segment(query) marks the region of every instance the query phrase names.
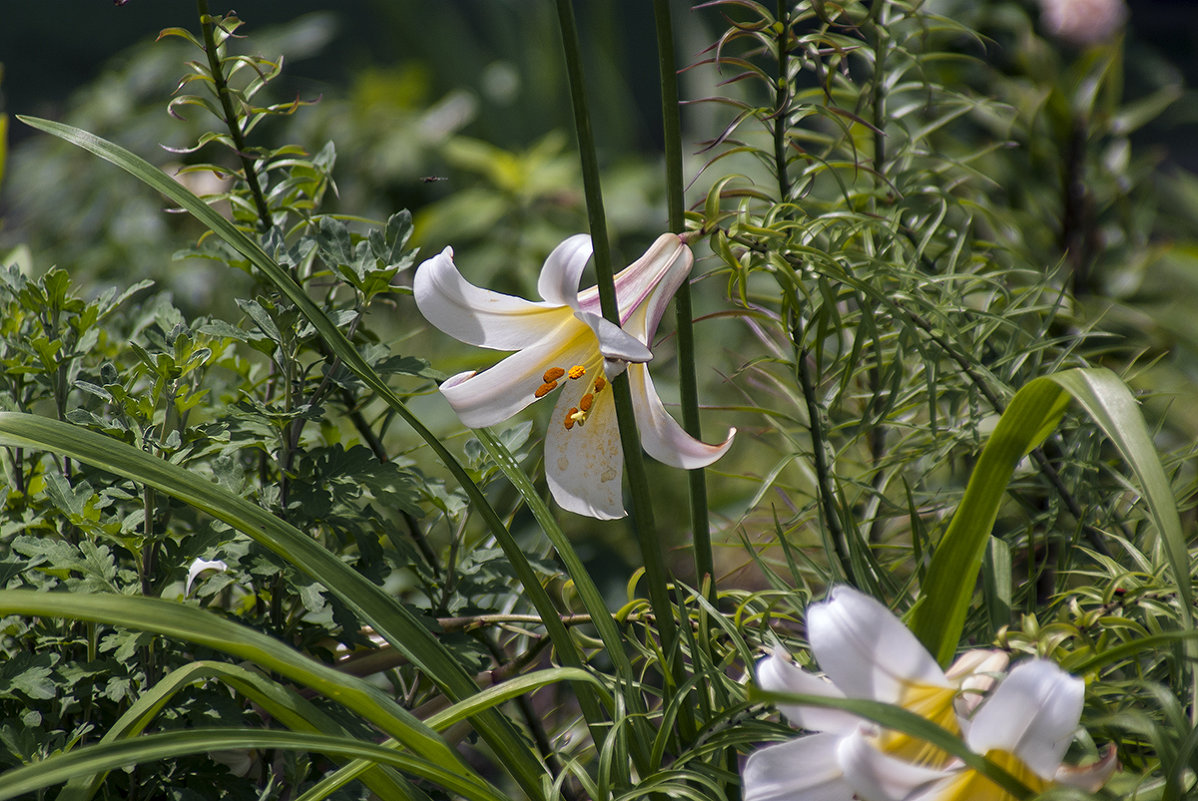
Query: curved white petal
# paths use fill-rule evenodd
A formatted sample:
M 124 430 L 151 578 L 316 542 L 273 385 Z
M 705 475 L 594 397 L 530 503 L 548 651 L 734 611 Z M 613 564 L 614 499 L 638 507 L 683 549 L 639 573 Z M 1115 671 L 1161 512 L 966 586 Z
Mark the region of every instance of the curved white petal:
M 756 670 L 757 683 L 763 689 L 775 692 L 789 692 L 835 698 L 844 698 L 844 694 L 831 682 L 809 673 L 782 656 L 772 655 L 758 662 Z M 792 725 L 813 731 L 846 734 L 854 732 L 861 723 L 861 719 L 851 714 L 840 710 L 792 704 L 778 704 L 778 708 L 786 717 Z
M 227 564 L 221 560 L 205 560 L 197 558 L 190 565 L 186 579 L 184 597 L 189 596 L 194 581 L 206 570 L 215 570 L 219 572 L 227 571 Z
M 568 306 L 576 310 L 579 306 L 579 281 L 592 252 L 592 241 L 588 234 L 577 234 L 568 238 L 558 245 L 548 256 L 538 279 L 538 291 L 543 299 L 552 304 Z
M 980 708 L 973 720 L 966 738 L 971 749 L 984 754 L 993 749 L 1000 749 L 1014 754 L 1042 778 L 1051 779 L 1060 766 L 1062 758 L 1078 725 L 1084 701 L 1084 682 L 1060 669 L 1056 664 L 1048 660 L 1036 659 L 1017 665 Z
M 598 348 L 605 358 L 633 363 L 643 363 L 651 360 L 654 356 L 647 346 L 615 324 L 596 314 L 580 310 L 575 316 L 592 329 L 598 341 Z
M 709 445 L 690 436 L 666 411 L 657 393 L 645 365 L 635 364 L 629 366 L 628 374 L 634 412 L 643 448 L 653 458 L 673 467 L 691 469 L 707 466 L 721 457 L 731 446 L 736 429 L 731 428 L 725 441 L 716 445 Z
M 900 801 L 922 786 L 950 776 L 948 772 L 925 767 L 886 755 L 872 745 L 866 733 L 869 729 L 859 728 L 856 732 L 842 738 L 837 748 L 837 758 L 847 780 L 859 797 L 876 801 Z
M 563 423 L 569 409 L 580 406 L 580 397 L 589 390 L 586 381 L 569 382 L 560 392 L 545 437 L 545 470 L 547 482 L 555 501 L 566 510 L 598 519 L 613 519 L 625 516 L 622 495 L 622 479 L 623 459 L 611 387 L 594 396 L 594 403 L 584 424 L 577 424 L 567 430 Z
M 676 234 L 668 233 L 660 236 L 640 258 L 614 275 L 614 283 L 621 322 L 625 323 L 635 310 L 641 307 L 668 274 L 680 270 L 685 274 L 690 272 L 693 257 L 689 249 Z M 596 287 L 590 287 L 578 293 L 579 308 L 597 314 L 601 313 L 599 295 Z M 677 287 L 676 283 L 666 294 L 667 301 Z
M 530 346 L 551 334 L 574 314 L 567 305 L 535 302 L 477 287 L 466 280 L 453 264 L 452 249 L 447 247 L 442 253 L 423 262 L 418 268 L 413 281 L 414 299 L 421 314 L 433 325 L 445 333 L 465 343 L 500 350 L 517 350 Z
M 744 801 L 851 801 L 854 792 L 845 780 L 836 758 L 836 751 L 840 736 L 831 734 L 815 734 L 759 749 L 750 755 L 742 771 L 743 795 Z
M 846 695 L 892 703 L 901 701 L 904 688 L 912 683 L 944 687 L 951 686 L 937 663 L 912 633 L 880 602 L 846 585 L 838 585 L 831 590 L 827 600 L 809 607 L 807 617 L 808 637 L 819 666 Z
M 455 375 L 441 384 L 440 390 L 464 424 L 472 428 L 492 426 L 508 418 L 536 401 L 535 392 L 543 383 L 543 377 L 547 368 L 556 366 L 567 370 L 574 364 L 585 364 L 595 359 L 595 342 L 589 328 L 579 323 L 571 315 L 570 324 L 557 336 L 508 356 L 483 372 L 468 372 Z

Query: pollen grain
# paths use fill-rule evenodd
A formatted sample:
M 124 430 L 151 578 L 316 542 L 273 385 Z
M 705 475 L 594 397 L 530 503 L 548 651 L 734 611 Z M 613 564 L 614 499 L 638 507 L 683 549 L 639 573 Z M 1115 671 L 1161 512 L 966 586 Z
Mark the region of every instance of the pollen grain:
M 568 372 L 568 379 L 575 380 L 580 378 L 586 374 L 585 366 L 579 365 L 573 365 Z

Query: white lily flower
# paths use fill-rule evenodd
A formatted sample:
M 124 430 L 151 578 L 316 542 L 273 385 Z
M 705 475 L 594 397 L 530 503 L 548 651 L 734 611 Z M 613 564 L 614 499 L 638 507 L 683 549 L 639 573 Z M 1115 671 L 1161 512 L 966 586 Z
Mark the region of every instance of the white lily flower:
M 205 560 L 197 558 L 190 565 L 185 585 L 185 590 L 184 597 L 189 596 L 194 581 L 206 570 L 214 570 L 220 572 L 227 571 L 228 568 L 226 563 L 220 560 Z
M 1037 659 L 1018 665 L 982 705 L 968 727 L 965 740 L 970 749 L 999 764 L 1037 794 L 1053 784 L 1068 784 L 1094 792 L 1108 779 L 1117 764 L 1113 747 L 1097 763 L 1084 767 L 1062 766 L 1062 759 L 1078 726 L 1083 704 L 1084 681 L 1065 672 L 1050 661 Z M 985 776 L 958 763 L 942 770 L 931 770 L 894 759 L 875 748 L 869 733 L 863 730 L 841 742 L 838 755 L 856 794 L 869 801 L 1013 801 L 1013 797 Z
M 765 690 L 826 696 L 859 698 L 900 705 L 955 733 L 961 733 L 960 706 L 986 686 L 988 672 L 1005 669 L 1007 655 L 997 651 L 970 652 L 945 673 L 914 635 L 880 602 L 848 586 L 836 586 L 824 602 L 811 605 L 807 612 L 808 637 L 813 653 L 826 678 L 805 671 L 778 654 L 768 657 L 758 664 L 757 682 Z M 865 722 L 860 717 L 838 710 L 780 703 L 779 708 L 792 724 L 815 733 L 753 752 L 743 770 L 744 799 L 752 801 L 851 801 L 857 791 L 848 780 L 841 753 L 847 739 L 858 736 Z M 950 763 L 949 754 L 896 731 L 876 732 L 870 746 L 899 763 L 926 771 L 923 781 L 942 775 L 935 770 Z
M 580 234 L 566 239 L 548 256 L 537 283 L 543 301 L 532 301 L 480 288 L 466 281 L 454 264 L 451 247 L 419 265 L 413 284 L 415 301 L 423 316 L 438 329 L 461 341 L 486 348 L 518 351 L 487 370 L 465 372 L 448 378 L 439 388 L 464 424 L 474 429 L 502 422 L 539 399 L 560 388 L 546 439 L 545 470 L 553 498 L 565 509 L 604 520 L 624 516 L 621 483 L 623 460 L 609 380 L 628 368 L 633 407 L 644 449 L 660 462 L 686 469 L 706 466 L 727 452 L 734 430 L 722 444 L 708 445 L 689 436 L 666 412 L 644 365 L 653 357 L 649 347 L 667 303 L 692 269 L 693 255 L 678 235 L 664 234 L 641 258 L 614 276 L 621 325 L 616 325 L 602 317 L 597 287 L 578 290 L 579 280 L 592 251 L 590 236 Z

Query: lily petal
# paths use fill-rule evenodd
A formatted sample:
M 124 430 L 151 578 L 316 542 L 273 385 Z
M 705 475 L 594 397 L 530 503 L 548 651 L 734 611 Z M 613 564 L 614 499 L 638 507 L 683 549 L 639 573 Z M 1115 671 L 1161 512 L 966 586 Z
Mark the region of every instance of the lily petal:
M 743 779 L 744 801 L 851 801 L 854 791 L 845 780 L 836 757 L 837 746 L 842 737 L 832 734 L 815 734 L 759 749 L 749 756 L 742 773 Z
M 763 689 L 775 692 L 789 692 L 835 698 L 845 698 L 844 694 L 831 682 L 807 672 L 780 655 L 772 655 L 758 662 L 756 670 L 757 683 Z M 784 714 L 791 724 L 797 727 L 814 731 L 841 734 L 847 734 L 856 730 L 861 724 L 861 719 L 849 713 L 838 710 L 792 704 L 778 704 L 778 709 Z
M 644 365 L 630 365 L 628 373 L 634 413 L 643 447 L 649 455 L 667 465 L 685 469 L 693 469 L 707 466 L 723 456 L 731 446 L 736 429 L 730 428 L 726 440 L 716 445 L 709 445 L 690 436 L 666 411 L 662 402 Z
M 973 720 L 966 738 L 971 749 L 983 754 L 995 748 L 1013 753 L 1038 775 L 1046 779 L 1052 779 L 1078 725 L 1084 701 L 1084 682 L 1060 669 L 1056 664 L 1048 660 L 1036 659 L 1016 666 L 978 711 Z
M 669 303 L 690 274 L 693 264 L 693 257 L 689 249 L 682 245 L 682 250 L 675 253 L 655 285 L 644 289 L 637 306 L 632 308 L 626 316 L 624 327 L 631 334 L 648 343 L 652 343 L 659 323 Z
M 487 427 L 503 421 L 535 402 L 535 392 L 542 383 L 545 370 L 554 365 L 568 370 L 573 364 L 584 364 L 594 359 L 594 339 L 589 329 L 569 316 L 570 325 L 562 329 L 560 340 L 552 338 L 514 353 L 482 372 L 466 372 L 453 376 L 441 384 L 440 390 L 464 424 L 471 428 Z
M 688 248 L 676 234 L 668 233 L 660 236 L 640 258 L 614 275 L 614 284 L 622 325 L 655 292 L 665 276 L 673 270 L 681 269 L 684 274 L 689 273 L 694 258 Z M 601 313 L 599 294 L 597 287 L 590 287 L 577 293 L 578 309 L 598 314 Z M 667 301 L 677 287 L 676 283 L 666 296 Z
M 639 340 L 618 326 L 599 315 L 584 311 L 576 312 L 576 317 L 590 327 L 598 340 L 599 350 L 605 358 L 632 363 L 642 363 L 650 361 L 653 357 L 652 352 Z
M 838 585 L 832 589 L 826 601 L 810 606 L 807 617 L 808 637 L 819 666 L 847 696 L 897 703 L 902 699 L 904 690 L 915 684 L 949 687 L 949 682 L 934 659 L 912 633 L 880 602 L 846 585 Z
M 197 558 L 190 565 L 185 585 L 184 597 L 189 596 L 194 581 L 206 570 L 215 570 L 219 572 L 227 571 L 227 564 L 221 560 L 205 560 Z
M 871 744 L 868 727 L 861 727 L 856 732 L 840 739 L 837 753 L 837 758 L 848 782 L 859 797 L 879 801 L 898 801 L 906 798 L 919 787 L 952 776 L 948 772 L 925 767 L 884 754 Z
M 551 335 L 567 320 L 573 316 L 571 308 L 562 304 L 539 303 L 477 287 L 465 279 L 454 265 L 452 248 L 448 248 L 420 265 L 413 280 L 414 299 L 421 314 L 436 327 L 450 336 L 468 344 L 500 350 L 519 350 L 530 346 Z
M 586 265 L 592 254 L 592 240 L 588 234 L 579 234 L 567 238 L 554 249 L 547 258 L 538 279 L 538 291 L 543 299 L 550 303 L 575 309 L 579 309 L 579 282 Z
M 1004 671 L 1009 663 L 1009 656 L 1006 652 L 995 649 L 973 649 L 961 654 L 945 672 L 946 677 L 951 681 L 957 682 L 961 692 L 954 701 L 957 714 L 964 719 L 968 719 L 984 699 L 985 695 L 997 684 L 999 674 Z M 963 722 L 963 731 L 968 729 Z
M 594 403 L 585 422 L 566 429 L 563 423 L 569 410 L 579 408 L 581 396 L 589 389 L 583 381 L 569 383 L 561 390 L 545 437 L 545 470 L 547 482 L 555 501 L 566 510 L 599 519 L 615 519 L 625 516 L 622 495 L 622 480 L 623 458 L 613 397 L 610 389 L 594 396 Z

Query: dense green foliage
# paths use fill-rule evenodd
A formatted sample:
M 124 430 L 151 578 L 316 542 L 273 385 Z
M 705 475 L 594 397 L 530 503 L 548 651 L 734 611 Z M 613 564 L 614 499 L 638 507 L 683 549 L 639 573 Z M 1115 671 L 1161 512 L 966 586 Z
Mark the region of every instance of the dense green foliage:
M 313 16 L 264 34 L 199 2 L 198 22 L 184 20 L 80 95 L 68 125 L 25 117 L 40 133 L 0 159 L 13 209 L 0 276 L 0 797 L 144 799 L 739 797 L 738 761 L 756 746 L 790 734 L 746 681 L 761 654 L 785 647 L 807 664 L 802 610 L 829 585 L 845 581 L 891 604 L 943 663 L 968 644 L 1048 657 L 1088 682 L 1079 758 L 1114 742 L 1123 771 L 1107 786 L 1117 797 L 1178 799 L 1193 789 L 1196 702 L 1191 577 L 1195 362 L 1188 291 L 1197 289 L 1198 181 L 1166 172 L 1133 139 L 1182 94 L 1173 76 L 1125 66 L 1122 34 L 1082 46 L 1053 39 L 1028 3 L 716 2 L 694 11 L 686 30 L 710 28 L 702 53 L 680 44 L 686 141 L 705 140 L 682 162 L 594 146 L 580 123 L 581 171 L 567 131 L 537 129 L 527 146 L 485 140 L 468 91 L 430 98 L 434 82 L 416 66 L 363 72 L 342 96 L 299 97 L 280 90 L 285 60 L 320 49 L 325 18 Z M 625 447 L 634 525 L 581 518 L 550 508 L 541 453 L 547 413 L 537 406 L 491 431 L 462 429 L 435 391 L 444 376 L 488 363 L 423 323 L 411 297 L 413 268 L 447 244 L 475 284 L 533 297 L 537 267 L 558 241 L 596 219 L 601 196 L 609 225 L 595 240 L 600 284 L 676 219 L 697 255 L 695 272 L 654 345 L 653 379 L 691 432 L 740 429 L 730 454 L 688 478 Z M 575 119 L 608 106 L 628 77 L 593 68 L 569 48 L 575 23 L 559 1 Z M 498 93 L 513 62 L 534 72 L 547 43 L 483 78 Z M 864 715 L 906 732 L 904 713 L 862 707 Z M 668 2 L 657 2 L 659 34 L 673 38 Z M 659 78 L 669 99 L 676 73 L 667 56 Z M 559 35 L 549 2 L 536 29 Z M 667 102 L 665 132 L 677 131 L 678 108 Z M 548 119 L 569 120 L 565 96 Z

